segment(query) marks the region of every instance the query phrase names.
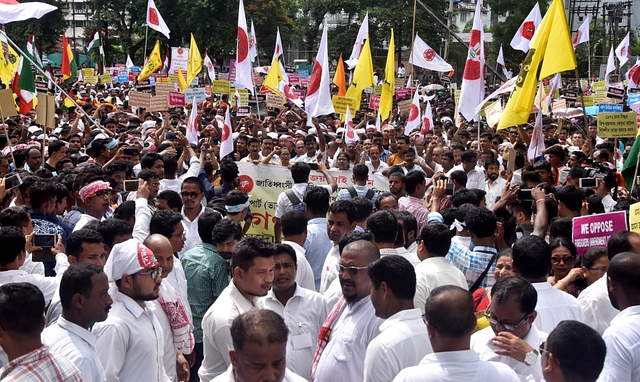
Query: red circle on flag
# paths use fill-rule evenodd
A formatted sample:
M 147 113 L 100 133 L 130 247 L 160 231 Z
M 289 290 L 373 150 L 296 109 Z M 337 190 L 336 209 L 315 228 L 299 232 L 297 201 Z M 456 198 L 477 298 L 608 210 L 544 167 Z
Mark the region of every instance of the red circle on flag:
M 523 25 L 522 35 L 525 39 L 530 40 L 531 40 L 535 32 L 536 27 L 533 21 L 526 21 Z
M 311 81 L 308 86 L 308 90 L 307 97 L 315 93 L 319 89 L 322 73 L 322 67 L 320 63 L 316 60 L 313 67 Z
M 635 65 L 630 69 L 629 74 L 629 78 L 633 83 L 637 85 L 639 82 L 640 84 L 640 66 Z
M 430 48 L 426 50 L 425 50 L 423 54 L 424 58 L 428 61 L 432 61 L 435 57 L 436 54 L 434 50 Z
M 412 104 L 411 107 L 411 111 L 409 116 L 408 121 L 413 121 L 417 119 L 419 114 L 419 110 L 417 106 L 414 104 Z
M 481 50 L 481 32 L 475 29 L 471 31 L 469 47 L 469 54 L 464 69 L 463 78 L 467 80 L 476 80 L 480 79 L 481 75 L 481 68 L 479 55 Z
M 247 193 L 251 192 L 252 191 L 254 187 L 254 183 L 253 179 L 249 176 L 244 174 L 238 176 L 238 189 Z
M 348 129 L 347 133 L 347 137 L 350 138 L 354 138 L 355 133 L 354 132 L 352 129 Z
M 226 124 L 224 124 L 222 134 L 222 140 L 224 141 L 228 139 L 231 134 L 231 130 L 230 127 Z
M 150 8 L 149 11 L 149 22 L 154 25 L 159 26 L 159 19 L 157 11 L 155 8 Z
M 424 118 L 426 119 L 423 119 L 423 126 L 421 130 L 421 134 L 423 134 L 423 135 L 428 131 L 430 130 L 431 126 L 430 120 L 428 118 Z
M 238 39 L 237 47 L 238 51 L 238 62 L 243 62 L 247 58 L 249 50 L 249 44 L 248 37 L 245 30 L 239 26 L 237 35 Z

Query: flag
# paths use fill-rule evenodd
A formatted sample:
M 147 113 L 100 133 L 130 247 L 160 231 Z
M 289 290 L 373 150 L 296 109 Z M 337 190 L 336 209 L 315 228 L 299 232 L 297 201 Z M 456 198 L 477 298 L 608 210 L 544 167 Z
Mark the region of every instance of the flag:
M 301 107 L 303 106 L 303 102 L 293 91 L 293 90 L 289 84 L 282 80 L 279 84 L 278 87 L 278 91 L 284 95 L 287 99 L 290 102 L 294 103 L 296 106 Z
M 508 127 L 526 123 L 529 117 L 536 91 L 538 80 L 560 72 L 576 69 L 576 63 L 575 56 L 569 32 L 564 6 L 562 0 L 554 0 L 541 23 L 538 31 L 535 35 L 529 52 L 523 64 L 517 79 L 517 85 L 511 95 L 500 120 L 498 129 L 503 129 Z
M 345 62 L 347 65 L 349 70 L 353 70 L 356 66 L 361 53 L 364 48 L 364 44 L 368 37 L 369 30 L 368 23 L 368 11 L 363 19 L 360 27 L 349 59 Z
M 420 133 L 423 137 L 425 135 L 427 131 L 431 130 L 433 125 L 433 119 L 432 108 L 429 101 L 426 102 L 425 112 L 423 116 L 422 117 L 422 125 Z
M 542 19 L 539 5 L 537 2 L 534 7 L 530 12 L 522 24 L 513 38 L 510 44 L 513 49 L 520 50 L 526 53 L 528 52 L 534 35 L 540 24 Z
M 77 81 L 80 82 L 84 82 L 84 77 L 83 79 L 82 71 L 80 71 L 78 72 Z
M 621 68 L 630 58 L 630 36 L 629 31 L 623 40 L 622 40 L 618 46 L 615 51 L 617 57 L 620 62 L 619 65 Z
M 453 70 L 453 67 L 439 56 L 433 49 L 416 34 L 411 55 L 409 59 L 409 63 L 430 70 L 441 72 L 448 72 Z
M 89 53 L 94 49 L 98 48 L 100 44 L 100 37 L 98 29 L 98 27 L 96 26 L 89 37 L 89 41 L 86 48 L 87 49 L 87 53 Z
M 98 74 L 100 74 L 104 73 L 106 66 L 105 61 L 105 57 L 104 48 L 101 41 L 100 41 L 99 50 L 98 70 Z
M 233 139 L 232 132 L 232 126 L 230 120 L 230 108 L 226 108 L 224 123 L 222 128 L 221 137 L 220 157 L 221 159 L 226 156 L 232 153 L 234 149 Z
M 511 93 L 515 87 L 518 77 L 510 79 L 483 100 L 481 102 L 474 111 L 476 115 L 480 114 L 485 103 L 492 99 L 495 99 L 499 95 L 509 93 Z
M 627 80 L 628 84 L 628 89 L 632 89 L 637 87 L 640 82 L 640 61 L 637 61 L 630 69 L 626 74 L 625 76 Z
M 263 86 L 266 87 L 273 92 L 279 95 L 284 95 L 278 89 L 280 83 L 283 79 L 282 73 L 276 57 L 274 57 L 272 63 L 266 76 L 263 82 Z
M 198 145 L 198 132 L 197 109 L 197 104 L 195 96 L 194 96 L 191 110 L 187 124 L 187 136 L 189 143 Z
M 137 81 L 142 81 L 148 79 L 151 75 L 162 67 L 162 59 L 160 53 L 160 45 L 159 40 L 157 40 L 153 49 L 145 64 L 137 78 Z
M 359 138 L 354 129 L 354 126 L 349 106 L 347 106 L 345 117 L 345 131 L 344 140 L 345 144 L 347 144 L 353 142 L 358 142 Z
M 502 45 L 500 45 L 500 48 L 498 56 L 496 61 L 501 67 L 502 71 L 505 76 L 507 80 L 511 78 L 512 78 L 512 73 L 506 69 L 503 53 Z
M 377 113 L 377 115 L 375 123 L 375 132 L 381 132 L 381 118 L 380 113 Z
M 539 157 L 544 155 L 545 149 L 543 129 L 542 118 L 542 113 L 540 110 L 537 115 L 531 139 L 527 153 L 527 157 L 530 163 L 534 163 L 535 158 Z
M 76 61 L 74 59 L 73 53 L 69 44 L 66 37 L 66 35 L 63 31 L 63 49 L 61 70 L 63 77 L 64 81 L 68 83 L 72 82 L 76 75 L 77 71 Z
M 331 99 L 329 74 L 327 32 L 327 24 L 325 20 L 323 28 L 323 32 L 315 61 L 313 66 L 311 80 L 307 88 L 307 94 L 305 100 L 305 110 L 308 116 L 307 124 L 311 122 L 311 117 L 334 113 L 334 108 Z
M 135 66 L 131 59 L 130 55 L 127 55 L 126 64 L 125 64 L 127 68 L 128 72 L 133 66 Z M 155 51 L 155 47 L 154 45 L 154 49 Z M 153 50 L 152 53 L 153 55 Z
M 157 9 L 153 0 L 148 0 L 147 15 L 146 22 L 147 26 L 165 35 L 168 40 L 170 37 L 170 31 L 168 27 Z
M 632 188 L 632 184 L 638 184 L 638 182 L 634 182 L 634 176 L 639 154 L 640 154 L 640 130 L 638 130 L 635 140 L 629 153 L 627 160 L 625 160 L 621 173 L 628 186 Z
M 251 62 L 255 62 L 258 55 L 257 50 L 257 42 L 253 20 L 252 19 L 251 23 L 250 46 L 250 54 Z M 278 32 L 279 34 L 279 30 L 278 28 Z
M 48 82 L 47 89 L 48 93 L 56 91 L 55 90 L 55 88 L 53 80 L 54 76 L 50 65 L 48 65 L 45 70 L 46 77 L 48 78 Z M 2 64 L 0 62 L 0 68 Z
M 580 44 L 586 42 L 588 42 L 590 38 L 589 36 L 590 20 L 591 15 L 587 15 L 586 19 L 576 32 L 576 33 L 573 40 L 573 45 L 574 49 Z
M 609 74 L 615 71 L 615 65 L 614 50 L 612 45 L 610 51 L 608 58 L 606 70 L 605 75 L 605 81 L 607 88 L 609 85 Z
M 28 57 L 41 69 L 43 68 L 43 65 L 39 48 L 36 41 L 35 34 L 29 36 L 27 42 L 26 50 L 25 52 Z
M 380 98 L 379 113 L 385 119 L 389 118 L 392 108 L 395 91 L 395 76 L 394 33 L 393 28 L 391 31 L 391 38 L 389 44 L 385 70 L 385 78 L 382 86 L 382 90 Z
M 170 57 L 169 57 L 171 49 L 169 45 L 166 46 L 165 55 L 163 61 L 162 73 L 168 73 L 170 66 Z
M 552 105 L 553 95 L 556 90 L 560 88 L 562 83 L 561 80 L 561 73 L 557 73 L 551 81 L 550 84 L 550 90 L 548 95 L 547 96 L 547 105 L 551 106 Z
M 274 50 L 273 59 L 277 60 L 277 62 L 280 68 L 280 72 L 284 81 L 288 83 L 289 82 L 288 77 L 287 75 L 280 59 L 283 53 L 283 47 L 280 36 L 279 28 L 277 28 L 276 43 Z
M 540 85 L 538 89 L 534 103 L 535 106 L 538 107 L 539 111 L 540 112 L 544 114 L 548 114 L 549 110 L 548 105 L 546 101 L 547 97 L 546 93 L 545 95 L 544 87 Z
M 216 79 L 215 71 L 214 66 L 212 62 L 208 56 L 208 52 L 205 49 L 204 64 L 207 69 L 208 74 L 211 81 L 215 81 Z
M 182 69 L 178 69 L 178 80 L 179 90 L 182 94 L 189 86 L 189 82 L 188 84 L 183 73 Z
M 352 80 L 346 94 L 347 97 L 356 98 L 357 102 L 356 105 L 360 105 L 361 101 L 362 91 L 367 88 L 374 86 L 373 66 L 370 48 L 370 41 L 368 38 L 365 43 L 352 76 Z
M 338 88 L 338 96 L 346 96 L 346 79 L 344 67 L 344 63 L 342 57 L 342 53 L 340 55 L 334 76 L 333 82 Z
M 474 17 L 473 27 L 471 31 L 468 53 L 463 75 L 460 98 L 459 111 L 465 119 L 470 120 L 478 117 L 474 110 L 484 97 L 484 75 L 485 55 L 484 46 L 485 40 L 483 26 L 481 18 L 481 1 L 477 1 L 476 9 Z
M 196 42 L 192 33 L 191 34 L 191 40 L 190 44 L 189 57 L 186 82 L 190 85 L 194 78 L 195 79 L 202 69 L 203 60 L 198 48 Z
M 416 88 L 412 102 L 411 107 L 410 113 L 406 123 L 405 128 L 404 135 L 409 136 L 412 131 L 420 126 L 421 119 L 420 118 L 420 104 L 419 100 L 420 98 L 419 93 Z
M 40 19 L 43 16 L 58 9 L 58 7 L 41 2 L 27 2 L 19 3 L 14 0 L 5 0 L 0 2 L 0 24 L 5 24 L 17 21 L 23 21 L 32 18 Z
M 33 100 L 36 96 L 36 88 L 33 73 L 31 69 L 31 64 L 23 57 L 21 57 L 19 63 L 17 72 L 13 80 L 13 92 L 19 96 L 19 110 L 21 114 L 26 114 L 33 109 L 34 105 Z
M 406 82 L 406 87 L 413 87 L 412 78 L 412 74 L 409 74 L 409 76 Z
M 238 19 L 237 38 L 236 61 L 236 71 L 235 88 L 247 88 L 253 95 L 253 71 L 249 54 L 249 42 L 243 0 L 240 0 L 239 5 Z

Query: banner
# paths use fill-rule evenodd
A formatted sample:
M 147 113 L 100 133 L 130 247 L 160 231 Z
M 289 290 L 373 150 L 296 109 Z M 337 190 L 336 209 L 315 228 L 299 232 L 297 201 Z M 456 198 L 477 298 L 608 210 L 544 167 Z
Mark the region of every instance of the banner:
M 616 212 L 606 213 L 602 214 L 577 217 L 573 219 L 573 227 L 572 238 L 577 250 L 578 255 L 582 255 L 588 248 L 596 246 L 607 247 L 608 238 L 617 232 L 627 230 L 626 211 L 618 211 Z
M 629 229 L 634 232 L 639 233 L 640 233 L 640 203 L 636 203 L 630 206 L 629 215 L 629 225 L 630 225 Z
M 274 235 L 275 215 L 278 197 L 280 193 L 292 188 L 294 183 L 289 169 L 282 166 L 245 163 L 238 162 L 239 175 L 239 189 L 251 195 L 250 202 L 252 217 L 252 226 L 245 236 L 255 236 L 264 238 L 270 242 L 274 242 Z M 352 171 L 330 171 L 331 175 L 335 178 L 338 184 L 338 190 L 331 195 L 330 203 L 334 202 L 340 189 L 353 185 L 351 178 Z M 388 191 L 388 179 L 382 175 L 377 173 L 369 176 L 368 185 L 378 192 Z M 326 184 L 324 176 L 316 171 L 311 171 L 308 183 L 320 185 Z
M 637 117 L 635 112 L 624 112 L 622 113 L 598 113 L 597 127 L 598 129 L 598 136 L 605 138 L 605 137 L 612 138 L 631 138 L 636 136 L 637 132 Z
M 186 74 L 188 67 L 189 48 L 176 47 L 172 47 L 171 60 L 170 68 L 169 69 L 169 73 L 177 73 L 179 69 L 183 70 Z
M 353 112 L 360 109 L 359 105 L 357 103 L 357 99 L 350 97 L 346 97 L 334 95 L 332 98 L 332 102 L 336 113 L 342 114 L 346 113 L 347 106 L 349 106 L 350 110 Z

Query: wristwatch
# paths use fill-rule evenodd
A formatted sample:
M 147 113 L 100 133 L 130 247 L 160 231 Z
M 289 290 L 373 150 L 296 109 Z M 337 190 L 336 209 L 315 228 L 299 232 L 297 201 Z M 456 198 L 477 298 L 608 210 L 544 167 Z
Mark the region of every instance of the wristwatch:
M 523 362 L 528 366 L 531 366 L 536 363 L 537 359 L 538 359 L 539 353 L 537 350 L 533 349 L 533 350 L 525 354 L 525 357 Z

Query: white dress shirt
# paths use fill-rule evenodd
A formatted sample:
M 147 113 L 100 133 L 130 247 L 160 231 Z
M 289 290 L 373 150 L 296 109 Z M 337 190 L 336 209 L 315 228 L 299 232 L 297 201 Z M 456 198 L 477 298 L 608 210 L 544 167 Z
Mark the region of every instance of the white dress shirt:
M 466 173 L 467 177 L 466 189 L 476 189 L 485 190 L 485 179 L 486 181 L 485 171 L 483 167 L 476 165 L 472 170 Z M 459 170 L 465 172 L 462 164 L 455 166 L 448 172 L 446 176 L 450 176 L 453 171 L 457 171 Z
M 613 319 L 620 311 L 613 307 L 608 296 L 607 281 L 607 274 L 605 273 L 602 277 L 595 282 L 580 293 L 577 300 L 583 311 L 584 317 L 584 323 L 588 325 L 602 335 L 609 326 Z
M 24 282 L 30 283 L 39 288 L 45 298 L 45 304 L 49 304 L 53 297 L 57 291 L 63 274 L 69 266 L 69 264 L 66 254 L 60 253 L 55 256 L 56 263 L 54 270 L 56 273 L 56 277 L 46 277 L 42 275 L 35 274 L 31 274 L 21 270 L 12 270 L 0 271 L 0 285 Z
M 429 354 L 422 359 L 419 365 L 407 368 L 401 371 L 392 382 L 408 382 L 477 381 L 506 382 L 520 382 L 515 372 L 508 367 L 498 362 L 488 362 L 481 360 L 476 352 L 472 350 L 441 352 Z
M 19 267 L 19 270 L 24 271 L 30 274 L 36 274 L 44 276 L 45 274 L 44 270 L 44 266 L 42 262 L 34 262 L 32 259 L 32 254 L 26 253 L 24 264 Z
M 418 242 L 416 241 L 415 240 L 412 244 L 411 243 L 407 249 L 408 252 L 412 253 L 417 254 L 417 248 Z
M 289 331 L 287 346 L 287 368 L 299 375 L 306 378 L 310 378 L 310 371 L 316 347 L 319 332 L 330 311 L 330 307 L 322 296 L 316 292 L 296 285 L 295 293 L 287 302 L 286 307 L 279 301 L 271 289 L 266 296 L 259 299 L 259 305 L 277 313 L 284 319 Z
M 96 335 L 78 325 L 67 320 L 63 317 L 60 317 L 55 324 L 47 328 L 42 332 L 41 336 L 43 344 L 49 346 L 51 352 L 64 356 L 76 365 L 81 373 L 83 382 L 106 382 L 106 378 L 104 369 L 96 353 L 95 347 Z
M 92 331 L 97 337 L 95 345 L 97 354 L 105 370 L 107 381 L 138 382 L 147 382 L 168 381 L 163 365 L 164 337 L 159 323 L 156 317 L 154 303 L 146 301 L 143 309 L 135 300 L 117 290 L 113 297 L 114 301 L 106 321 L 94 325 Z
M 277 202 L 277 206 L 276 211 L 274 215 L 276 218 L 280 218 L 288 211 L 292 210 L 293 206 L 289 198 L 286 194 L 286 192 L 281 192 L 278 197 Z M 309 183 L 295 183 L 291 189 L 301 202 L 302 201 L 305 193 Z M 320 187 L 324 187 L 331 194 L 333 193 L 333 189 L 328 185 L 320 185 Z M 309 163 L 316 163 L 315 159 L 313 162 L 306 162 Z
M 508 366 L 515 371 L 522 380 L 533 381 L 544 381 L 540 356 L 537 358 L 536 363 L 530 366 L 511 357 L 496 354 L 495 351 L 500 349 L 493 344 L 493 338 L 496 335 L 490 326 L 477 332 L 471 336 L 471 349 L 478 353 L 481 360 L 499 362 Z M 534 322 L 527 334 L 523 339 L 528 345 L 537 350 L 542 342 L 546 340 L 548 334 L 537 329 Z
M 159 299 L 151 301 L 155 306 L 155 310 L 156 316 L 161 328 L 164 339 L 163 358 L 163 364 L 166 374 L 170 381 L 177 382 L 176 358 L 177 352 L 177 347 L 174 341 L 173 330 L 170 323 L 169 318 L 160 303 Z M 169 296 L 176 293 L 172 286 L 167 281 L 167 279 L 163 279 L 159 288 L 163 289 L 165 294 Z
M 627 308 L 622 311 L 611 321 L 611 325 L 604 333 L 603 338 L 605 341 L 607 349 L 604 367 L 597 382 L 628 382 L 640 380 L 640 306 L 633 306 Z
M 183 249 L 177 254 L 180 259 L 184 253 L 191 249 L 195 247 L 202 242 L 198 232 L 198 222 L 199 218 L 205 211 L 205 207 L 201 205 L 200 207 L 201 209 L 197 217 L 191 222 L 184 214 L 184 207 L 182 212 L 183 216 L 182 222 L 185 229 L 186 241 L 185 241 Z
M 375 316 L 375 311 L 369 295 L 352 305 L 346 303 L 331 331 L 329 340 L 319 359 L 314 378 L 314 382 L 335 382 L 338 378 L 342 381 L 364 381 L 364 362 L 367 346 L 380 332 L 381 319 Z
M 532 283 L 537 292 L 537 303 L 536 308 L 537 316 L 535 320 L 536 327 L 541 331 L 549 333 L 563 320 L 574 320 L 580 322 L 584 322 L 584 313 L 574 296 L 554 288 L 550 283 L 546 282 Z
M 182 264 L 180 260 L 174 256 L 173 259 L 173 268 L 165 280 L 168 282 L 178 295 L 182 302 L 184 307 L 192 330 L 193 330 L 193 320 L 191 308 L 188 302 L 187 282 L 184 270 Z
M 171 190 L 180 193 L 183 180 L 190 177 L 197 177 L 200 171 L 201 165 L 198 156 L 192 156 L 189 160 L 189 167 L 187 172 L 178 178 L 170 179 L 161 179 L 159 183 L 160 183 L 159 192 L 166 190 Z
M 414 298 L 414 307 L 424 313 L 426 301 L 432 290 L 440 286 L 447 285 L 453 285 L 458 286 L 464 289 L 468 289 L 468 284 L 464 275 L 460 270 L 446 261 L 444 257 L 432 257 L 424 260 L 415 268 L 416 272 L 416 292 Z
M 201 382 L 208 382 L 213 380 L 217 376 L 225 372 L 231 363 L 230 359 L 229 352 L 233 347 L 230 329 L 232 322 L 236 317 L 253 309 L 257 300 L 251 301 L 247 300 L 240 292 L 232 280 L 220 295 L 207 311 L 204 316 L 202 322 L 204 359 L 198 373 Z
M 365 360 L 364 377 L 365 382 L 391 382 L 401 370 L 409 367 L 418 365 L 424 356 L 433 352 L 425 324 L 418 309 L 411 309 L 398 312 L 385 320 L 380 327 L 381 333 L 371 341 L 367 348 Z
M 302 287 L 310 290 L 315 291 L 315 284 L 313 271 L 308 261 L 305 256 L 305 248 L 296 243 L 291 241 L 284 240 L 280 243 L 290 245 L 294 249 L 296 253 L 297 261 L 297 271 L 295 280 L 298 285 Z
M 338 245 L 334 245 L 329 252 L 326 257 L 322 269 L 320 289 L 319 291 L 322 295 L 325 293 L 331 284 L 338 276 L 337 265 L 339 264 L 340 254 Z
M 498 198 L 501 197 L 502 191 L 506 184 L 506 180 L 500 176 L 490 184 L 488 178 L 485 182 L 485 186 L 484 190 L 486 191 L 485 200 L 486 198 L 486 207 L 491 208 L 495 203 Z
M 232 365 L 230 365 L 226 371 L 218 376 L 211 381 L 213 382 L 236 382 Z M 299 376 L 287 368 L 286 367 L 284 377 L 282 382 L 307 382 L 307 380 Z
M 406 249 L 407 248 L 401 247 L 397 247 L 399 248 L 395 248 L 396 254 L 406 259 L 407 260 L 415 267 L 419 264 L 420 264 L 420 260 L 415 252 L 411 252 Z
M 76 224 L 73 229 L 73 232 L 77 231 L 81 229 L 87 224 L 92 221 L 99 221 L 99 219 L 85 213 L 83 214 L 82 214 L 80 218 Z

